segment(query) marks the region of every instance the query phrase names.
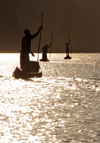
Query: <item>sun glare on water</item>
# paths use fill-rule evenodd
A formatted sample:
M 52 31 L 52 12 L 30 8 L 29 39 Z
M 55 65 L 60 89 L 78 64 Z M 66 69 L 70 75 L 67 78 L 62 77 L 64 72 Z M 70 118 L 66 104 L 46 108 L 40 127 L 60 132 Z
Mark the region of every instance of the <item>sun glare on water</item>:
M 90 55 L 88 60 L 84 58 L 84 54 L 75 55 L 73 54 L 74 59 L 66 61 L 63 58 L 65 54 L 53 54 L 51 58 L 52 60 L 48 62 L 39 62 L 42 69 L 43 75 L 41 78 L 33 78 L 26 80 L 20 79 L 16 79 L 12 77 L 12 73 L 16 66 L 19 66 L 19 54 L 15 54 L 0 54 L 0 67 L 1 65 L 0 75 L 2 75 L 0 78 L 0 125 L 1 123 L 0 130 L 0 142 L 28 142 L 26 143 L 33 142 L 62 142 L 60 143 L 67 142 L 92 142 L 95 140 L 100 141 L 98 134 L 100 131 L 99 125 L 100 123 L 99 116 L 100 118 L 100 108 L 99 104 L 100 96 L 99 98 L 100 86 L 100 81 L 98 75 L 100 72 L 99 65 L 96 64 L 100 62 L 98 58 L 96 61 L 97 55 Z M 59 57 L 58 61 L 55 56 Z M 34 57 L 29 57 L 32 59 Z M 82 62 L 85 61 L 85 63 Z

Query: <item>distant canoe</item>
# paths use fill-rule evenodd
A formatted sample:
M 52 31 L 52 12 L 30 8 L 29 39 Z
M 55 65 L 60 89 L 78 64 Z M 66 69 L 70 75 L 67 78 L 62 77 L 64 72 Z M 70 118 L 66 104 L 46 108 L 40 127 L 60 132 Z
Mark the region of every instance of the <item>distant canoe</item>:
M 36 77 L 42 77 L 42 71 L 40 67 L 38 62 L 36 61 L 30 61 L 30 67 L 29 71 L 22 71 L 24 70 L 17 68 L 19 67 L 16 67 L 12 75 L 14 77 L 18 79 L 19 78 L 26 79 Z
M 40 59 L 40 61 L 48 62 L 49 60 L 48 59 L 46 60 L 44 59 Z
M 73 58 L 69 56 L 65 56 L 67 57 L 64 57 L 64 59 L 71 59 Z

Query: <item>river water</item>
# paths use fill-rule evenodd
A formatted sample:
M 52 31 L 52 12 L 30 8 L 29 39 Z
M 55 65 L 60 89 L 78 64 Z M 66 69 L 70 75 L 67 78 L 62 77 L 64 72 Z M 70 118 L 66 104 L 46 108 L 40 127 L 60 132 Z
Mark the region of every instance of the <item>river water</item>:
M 73 59 L 67 60 L 64 59 L 65 54 L 51 54 L 49 62 L 39 62 L 42 69 L 43 75 L 41 78 L 32 78 L 27 80 L 19 79 L 15 79 L 12 74 L 17 65 L 19 67 L 19 54 L 11 54 L 0 54 L 0 143 L 36 143 L 66 143 L 100 143 L 100 54 L 95 53 L 88 54 L 90 53 L 82 54 L 84 53 L 77 54 L 75 53 L 71 54 L 72 58 Z M 30 58 L 34 60 L 33 56 Z M 41 53 L 40 56 L 41 59 Z

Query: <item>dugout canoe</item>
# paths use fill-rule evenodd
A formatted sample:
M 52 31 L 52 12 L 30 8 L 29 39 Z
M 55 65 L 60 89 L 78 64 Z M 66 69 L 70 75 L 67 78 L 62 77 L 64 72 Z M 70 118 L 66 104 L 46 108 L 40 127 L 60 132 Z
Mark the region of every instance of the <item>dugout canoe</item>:
M 67 56 L 63 58 L 65 59 L 71 59 L 73 58 L 67 55 Z
M 42 77 L 42 71 L 36 72 L 27 72 L 23 71 L 17 67 L 16 68 L 13 73 L 13 74 L 11 75 L 17 79 L 21 78 L 24 79 L 32 78 L 37 77 Z
M 42 71 L 38 62 L 36 61 L 30 61 L 29 65 L 30 64 L 29 68 L 30 66 L 29 71 L 24 71 L 21 69 L 17 67 L 15 69 L 12 75 L 14 77 L 18 79 L 19 78 L 26 79 L 36 77 L 42 77 Z

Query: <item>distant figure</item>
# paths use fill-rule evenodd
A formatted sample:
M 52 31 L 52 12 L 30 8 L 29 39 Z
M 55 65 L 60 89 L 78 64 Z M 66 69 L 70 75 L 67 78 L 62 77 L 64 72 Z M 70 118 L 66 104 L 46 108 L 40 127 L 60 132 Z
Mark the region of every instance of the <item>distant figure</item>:
M 31 40 L 38 36 L 39 33 L 42 28 L 42 26 L 41 26 L 36 33 L 37 34 L 31 35 L 29 30 L 27 29 L 24 30 L 24 34 L 26 35 L 22 38 L 22 43 L 21 47 L 22 49 L 20 53 L 20 68 L 23 70 L 28 71 L 29 67 L 29 53 L 31 53 L 34 57 L 34 55 L 31 51 Z
M 47 43 L 42 49 L 43 53 L 42 51 L 42 59 L 43 61 L 47 61 L 48 60 L 47 57 L 47 52 L 49 47 L 51 47 L 52 43 L 48 46 Z
M 67 42 L 66 45 L 66 57 L 69 57 L 69 51 L 70 47 L 69 49 L 70 39 L 68 44 Z

